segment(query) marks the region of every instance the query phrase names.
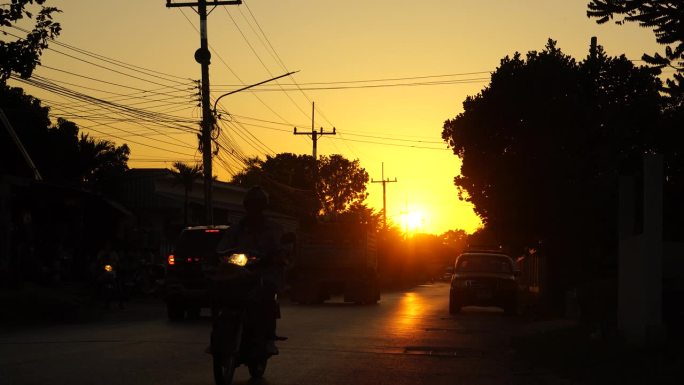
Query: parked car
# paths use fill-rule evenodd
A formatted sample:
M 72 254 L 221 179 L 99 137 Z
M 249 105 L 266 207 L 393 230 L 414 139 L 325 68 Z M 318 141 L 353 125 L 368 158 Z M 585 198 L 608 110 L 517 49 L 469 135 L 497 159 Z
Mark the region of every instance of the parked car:
M 209 285 L 209 275 L 216 264 L 216 246 L 230 226 L 223 225 L 219 226 L 196 226 L 183 229 L 175 246 L 173 254 L 168 256 L 164 295 L 167 307 L 167 313 L 170 320 L 182 320 L 186 315 L 190 318 L 195 318 L 199 316 L 202 307 L 210 307 L 210 301 L 208 293 Z
M 513 261 L 508 255 L 497 252 L 486 252 L 466 252 L 458 256 L 455 262 L 451 283 L 449 306 L 449 313 L 454 314 L 459 312 L 463 306 L 494 306 L 501 307 L 506 314 L 515 314 L 517 307 L 517 284 L 516 279 L 518 274 Z

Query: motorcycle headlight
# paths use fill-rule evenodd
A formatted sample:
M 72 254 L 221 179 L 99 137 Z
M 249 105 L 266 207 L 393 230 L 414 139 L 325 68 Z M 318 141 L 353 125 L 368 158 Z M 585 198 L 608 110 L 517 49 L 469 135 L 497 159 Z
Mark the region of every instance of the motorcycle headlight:
M 241 254 L 232 254 L 229 256 L 225 258 L 225 262 L 229 264 L 237 265 L 238 266 L 243 266 L 247 265 L 249 259 L 246 254 L 239 253 Z
M 113 267 L 110 265 L 104 265 L 104 270 L 107 272 L 111 272 L 113 271 Z

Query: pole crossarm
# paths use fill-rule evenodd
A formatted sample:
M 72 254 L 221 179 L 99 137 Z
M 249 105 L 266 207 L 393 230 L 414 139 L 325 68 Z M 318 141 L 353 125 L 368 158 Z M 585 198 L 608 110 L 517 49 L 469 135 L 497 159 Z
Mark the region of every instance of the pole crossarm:
M 371 179 L 371 183 L 387 183 L 398 182 L 395 176 L 394 180 L 390 180 L 389 178 L 382 180 L 377 180 Z
M 378 181 L 371 179 L 371 183 L 382 183 L 383 191 L 383 225 L 385 229 L 387 227 L 386 214 L 386 184 L 388 183 L 392 183 L 397 182 L 397 178 L 395 176 L 394 180 L 390 180 L 388 177 L 387 180 L 384 176 L 384 161 L 382 164 L 382 180 Z
M 313 142 L 312 155 L 315 161 L 317 158 L 317 142 L 319 138 L 324 135 L 336 135 L 336 129 L 334 126 L 332 132 L 324 132 L 321 126 L 320 131 L 316 131 L 314 127 L 315 105 L 312 101 L 312 124 L 310 132 L 298 132 L 296 127 L 294 127 L 293 135 L 306 135 L 311 136 L 312 142 Z
M 241 5 L 243 0 L 224 0 L 220 1 L 214 0 L 215 1 L 207 0 L 205 4 L 210 6 L 227 5 Z M 167 0 L 166 7 L 172 8 L 173 7 L 195 7 L 200 4 L 197 2 L 192 2 L 174 3 L 170 0 Z

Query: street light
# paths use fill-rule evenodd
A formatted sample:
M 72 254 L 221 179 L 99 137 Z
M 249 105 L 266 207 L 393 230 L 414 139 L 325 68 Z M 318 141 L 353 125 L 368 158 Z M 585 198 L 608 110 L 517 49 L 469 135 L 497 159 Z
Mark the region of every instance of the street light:
M 247 86 L 241 88 L 221 95 L 215 100 L 213 108 L 214 115 L 218 114 L 217 113 L 217 105 L 220 100 L 221 99 L 226 96 L 242 91 L 246 90 L 253 87 L 267 83 L 296 73 L 300 71 L 293 71 L 264 81 Z

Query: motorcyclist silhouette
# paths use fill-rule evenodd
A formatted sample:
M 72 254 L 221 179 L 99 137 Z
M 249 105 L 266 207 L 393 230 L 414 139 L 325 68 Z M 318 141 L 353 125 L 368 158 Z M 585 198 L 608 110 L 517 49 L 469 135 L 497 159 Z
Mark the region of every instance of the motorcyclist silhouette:
M 259 293 L 254 293 L 256 297 L 262 299 L 258 303 L 257 308 L 253 310 L 255 326 L 263 331 L 266 339 L 266 350 L 273 355 L 278 354 L 278 350 L 274 343 L 276 338 L 276 320 L 279 316 L 274 299 L 279 287 L 283 284 L 285 248 L 280 244 L 283 232 L 281 225 L 265 216 L 264 211 L 268 204 L 268 196 L 261 187 L 255 186 L 247 191 L 243 200 L 243 205 L 247 214 L 239 222 L 228 230 L 217 246 L 217 252 L 221 253 L 233 249 L 249 250 L 258 253 L 263 261 L 260 270 L 263 286 L 259 287 Z
M 105 307 L 109 308 L 113 296 L 118 300 L 119 308 L 123 308 L 123 297 L 121 287 L 119 274 L 120 264 L 120 259 L 118 253 L 114 250 L 112 240 L 106 240 L 102 248 L 97 254 L 95 262 L 95 276 L 100 288 L 100 294 L 104 296 L 105 303 Z M 106 290 L 104 287 L 111 284 L 111 290 Z

